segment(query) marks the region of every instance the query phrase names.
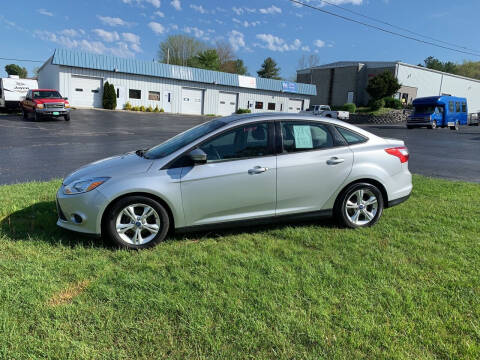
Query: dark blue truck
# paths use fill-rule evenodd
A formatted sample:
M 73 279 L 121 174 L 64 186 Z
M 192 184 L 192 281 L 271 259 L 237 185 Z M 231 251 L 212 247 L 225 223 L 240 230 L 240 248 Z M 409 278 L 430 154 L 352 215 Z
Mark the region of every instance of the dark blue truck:
M 416 127 L 426 127 L 430 129 L 434 129 L 440 127 L 448 127 L 452 130 L 458 130 L 460 125 L 478 125 L 478 119 L 477 115 L 469 117 L 468 112 L 467 102 L 466 98 L 463 98 L 451 96 L 435 96 L 431 97 L 417 98 L 412 103 L 414 110 L 413 114 L 407 119 L 407 128 L 410 129 Z

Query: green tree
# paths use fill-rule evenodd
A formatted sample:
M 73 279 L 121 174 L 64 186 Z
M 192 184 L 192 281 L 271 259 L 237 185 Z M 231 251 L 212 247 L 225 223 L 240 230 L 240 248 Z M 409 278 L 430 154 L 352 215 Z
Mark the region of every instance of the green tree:
M 189 61 L 191 66 L 204 69 L 217 71 L 220 70 L 220 63 L 218 54 L 215 49 L 208 49 L 201 52 Z
M 116 95 L 115 88 L 113 84 L 111 84 L 107 81 L 104 85 L 103 94 L 103 108 L 106 109 L 110 109 L 112 110 L 116 108 Z
M 457 74 L 463 76 L 478 79 L 480 79 L 480 62 L 469 61 L 465 61 L 461 64 L 457 64 Z
M 236 74 L 243 75 L 247 74 L 247 68 L 244 63 L 242 59 L 235 59 L 237 60 L 232 60 L 227 62 L 222 65 L 220 70 L 226 72 Z
M 450 61 L 446 62 L 443 62 L 436 58 L 432 56 L 428 56 L 424 61 L 424 66 L 427 68 L 444 72 L 455 74 L 457 73 L 458 68 L 457 64 L 454 63 Z
M 5 71 L 6 71 L 8 75 L 17 75 L 21 78 L 26 78 L 28 74 L 27 69 L 16 64 L 9 64 L 5 66 Z
M 190 61 L 201 52 L 207 48 L 205 44 L 192 37 L 178 34 L 180 35 L 171 35 L 164 41 L 159 44 L 158 56 L 158 60 L 163 63 L 167 63 L 175 65 L 179 65 L 188 66 Z
M 257 73 L 260 77 L 265 78 L 277 79 L 278 80 L 282 78 L 279 75 L 280 69 L 277 64 L 271 57 L 267 57 L 264 61 Z
M 389 71 L 384 71 L 384 72 L 370 79 L 367 86 L 366 91 L 374 101 L 379 100 L 385 97 L 389 97 L 394 95 L 400 89 L 401 85 L 396 77 Z

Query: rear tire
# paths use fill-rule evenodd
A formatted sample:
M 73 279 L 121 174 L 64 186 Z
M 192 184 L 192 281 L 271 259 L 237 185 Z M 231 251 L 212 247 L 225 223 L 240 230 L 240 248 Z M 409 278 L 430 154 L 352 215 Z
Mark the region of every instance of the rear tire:
M 109 208 L 104 219 L 104 230 L 109 239 L 118 247 L 130 249 L 143 249 L 153 247 L 164 240 L 168 232 L 170 224 L 168 213 L 164 207 L 156 201 L 146 196 L 129 196 L 119 200 Z
M 341 193 L 337 199 L 334 211 L 335 216 L 343 226 L 351 228 L 370 227 L 377 223 L 382 214 L 384 206 L 384 200 L 381 191 L 374 185 L 367 183 L 356 183 L 349 186 Z
M 21 113 L 22 111 L 22 116 L 23 120 L 27 120 L 28 116 L 23 107 L 22 106 Z
M 450 130 L 458 131 L 460 127 L 459 121 L 458 120 L 456 121 L 454 126 L 450 126 L 450 128 L 449 126 Z

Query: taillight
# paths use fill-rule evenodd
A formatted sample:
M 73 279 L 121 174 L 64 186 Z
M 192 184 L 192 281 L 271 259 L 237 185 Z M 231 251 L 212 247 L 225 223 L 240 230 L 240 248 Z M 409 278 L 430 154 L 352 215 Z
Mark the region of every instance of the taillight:
M 391 155 L 395 156 L 399 158 L 401 163 L 404 163 L 408 161 L 409 159 L 409 155 L 408 148 L 406 147 L 397 147 L 393 148 L 389 148 L 385 149 L 386 152 Z

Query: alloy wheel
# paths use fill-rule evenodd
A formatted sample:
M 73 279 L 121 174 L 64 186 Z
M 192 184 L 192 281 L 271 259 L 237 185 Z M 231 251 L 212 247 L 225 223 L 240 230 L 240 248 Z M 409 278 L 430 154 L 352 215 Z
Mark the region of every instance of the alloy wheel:
M 161 229 L 161 225 L 160 216 L 154 208 L 148 205 L 140 203 L 137 203 L 126 206 L 123 210 L 119 212 L 116 219 L 115 228 L 119 237 L 128 244 L 137 245 L 146 244 L 154 239 Z
M 351 194 L 348 198 L 345 205 L 345 213 L 347 217 L 352 223 L 356 225 L 361 226 L 365 225 L 371 222 L 375 217 L 377 213 L 378 209 L 378 199 L 372 191 L 368 189 L 358 189 Z

